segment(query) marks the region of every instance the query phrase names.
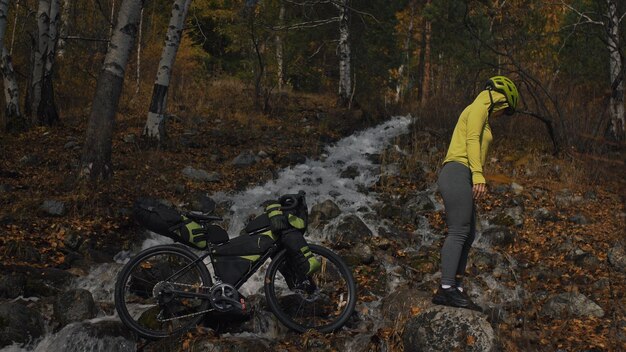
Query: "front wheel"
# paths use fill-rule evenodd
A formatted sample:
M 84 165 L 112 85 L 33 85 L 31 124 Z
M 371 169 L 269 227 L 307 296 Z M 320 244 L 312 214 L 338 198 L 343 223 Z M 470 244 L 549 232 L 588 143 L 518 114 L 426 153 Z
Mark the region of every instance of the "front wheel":
M 325 333 L 334 331 L 342 327 L 352 314 L 355 308 L 357 295 L 355 282 L 350 270 L 343 260 L 335 253 L 321 246 L 310 244 L 309 247 L 311 251 L 321 264 L 320 270 L 306 278 L 309 282 L 304 286 L 293 280 L 296 275 L 293 271 L 286 251 L 281 251 L 272 261 L 266 273 L 265 280 L 265 291 L 266 299 L 270 308 L 281 322 L 292 330 L 303 332 L 312 329 Z
M 195 326 L 210 306 L 210 301 L 194 295 L 204 293 L 205 289 L 211 286 L 210 274 L 202 261 L 195 261 L 199 258 L 188 249 L 175 245 L 164 245 L 150 248 L 140 253 L 123 267 L 118 276 L 115 288 L 115 307 L 122 322 L 141 336 L 150 339 L 157 339 L 180 333 Z

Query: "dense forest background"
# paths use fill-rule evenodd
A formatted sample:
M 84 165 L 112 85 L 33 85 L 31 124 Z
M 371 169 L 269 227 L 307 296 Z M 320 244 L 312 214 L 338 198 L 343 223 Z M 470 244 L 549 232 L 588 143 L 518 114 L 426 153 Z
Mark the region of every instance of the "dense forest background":
M 206 88 L 220 80 L 236 81 L 254 104 L 250 112 L 274 117 L 286 103 L 285 92 L 321 94 L 336 98 L 341 105 L 363 109 L 373 116 L 423 109 L 425 116 L 439 115 L 443 121 L 453 120 L 457 110 L 482 88 L 486 77 L 496 74 L 510 75 L 518 83 L 522 98 L 521 110 L 549 125 L 560 149 L 572 146 L 581 152 L 599 148 L 598 138 L 624 139 L 623 111 L 613 107 L 623 103 L 623 82 L 624 4 L 616 1 L 396 1 L 389 3 L 362 1 L 211 1 L 175 2 L 189 7 L 169 91 L 168 114 L 206 114 L 218 110 L 211 106 L 212 96 Z M 9 1 L 4 41 L 14 68 L 18 91 L 11 91 L 19 103 L 4 120 L 4 126 L 29 126 L 68 121 L 83 114 L 93 101 L 96 84 L 121 1 L 22 1 Z M 126 73 L 120 110 L 138 116 L 147 111 L 171 15 L 172 1 L 151 1 L 143 4 Z M 39 60 L 48 61 L 49 98 L 42 101 L 48 108 L 32 107 L 41 99 L 30 91 L 40 80 L 35 72 Z M 48 34 L 49 20 L 41 9 L 56 3 L 61 6 L 53 19 L 56 34 Z
M 512 203 L 531 215 L 515 227 L 519 239 L 502 250 L 519 262 L 523 277 L 505 283 L 513 287 L 522 281 L 530 293 L 542 292 L 511 310 L 511 321 L 492 323 L 508 350 L 619 350 L 626 344 L 624 316 L 624 221 L 625 179 L 624 66 L 626 2 L 614 0 L 397 0 L 391 1 L 347 0 L 0 0 L 0 34 L 4 99 L 0 99 L 0 247 L 1 264 L 0 297 L 5 298 L 4 278 L 27 267 L 60 269 L 84 277 L 93 263 L 112 263 L 114 255 L 143 240 L 129 213 L 135 198 L 148 195 L 191 206 L 204 196 L 220 191 L 239 191 L 275 177 L 281 169 L 321 156 L 326 146 L 356 131 L 400 114 L 416 117 L 408 140 L 403 141 L 409 155 L 383 154 L 381 165 L 400 163 L 401 177 L 379 182 L 375 189 L 391 199 L 419 191 L 433 183 L 459 112 L 481 91 L 490 75 L 508 75 L 518 86 L 521 100 L 517 115 L 493 122 L 495 141 L 487 174 L 495 192 L 482 205 L 484 213 Z M 605 317 L 548 319 L 537 313 L 550 292 L 579 292 L 592 296 L 607 312 Z M 354 272 L 371 297 L 384 295 L 372 289 L 380 273 L 369 264 L 359 264 Z M 374 339 L 401 351 L 398 323 L 377 332 Z M 437 271 L 437 250 L 429 251 L 427 267 L 406 270 L 417 283 L 423 277 L 415 271 Z M 409 268 L 413 265 L 394 243 L 382 249 Z M 426 216 L 435 230 L 444 233 L 443 213 L 434 211 Z M 620 254 L 621 270 L 608 269 L 608 249 Z M 418 231 L 413 218 L 396 224 L 404 235 Z M 279 346 L 298 351 L 293 338 Z M 594 287 L 600 278 L 613 283 Z M 527 189 L 513 194 L 519 182 Z

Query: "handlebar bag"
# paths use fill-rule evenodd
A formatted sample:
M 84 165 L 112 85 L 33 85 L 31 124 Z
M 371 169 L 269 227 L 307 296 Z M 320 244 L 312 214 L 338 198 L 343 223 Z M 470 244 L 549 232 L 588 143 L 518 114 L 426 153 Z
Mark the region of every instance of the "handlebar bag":
M 197 249 L 205 249 L 209 238 L 204 228 L 199 224 L 189 219 L 176 210 L 152 199 L 140 199 L 135 204 L 133 208 L 134 217 L 136 221 L 147 229 L 156 233 L 170 238 L 175 241 Z M 219 240 L 223 239 L 223 233 L 219 233 L 215 231 Z

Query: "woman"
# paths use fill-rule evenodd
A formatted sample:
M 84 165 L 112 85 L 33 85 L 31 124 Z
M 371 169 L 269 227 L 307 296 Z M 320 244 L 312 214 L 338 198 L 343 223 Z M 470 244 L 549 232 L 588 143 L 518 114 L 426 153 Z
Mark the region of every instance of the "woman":
M 436 304 L 458 307 L 471 308 L 475 306 L 463 291 L 462 280 L 464 276 L 469 251 L 475 237 L 475 201 L 485 195 L 486 189 L 483 167 L 492 137 L 489 120 L 502 114 L 512 115 L 515 111 L 519 97 L 517 89 L 511 80 L 503 76 L 496 76 L 489 79 L 484 89 L 476 98 L 461 114 L 454 130 L 446 157 L 437 182 L 444 201 L 448 231 L 441 253 L 441 284 L 432 301 Z

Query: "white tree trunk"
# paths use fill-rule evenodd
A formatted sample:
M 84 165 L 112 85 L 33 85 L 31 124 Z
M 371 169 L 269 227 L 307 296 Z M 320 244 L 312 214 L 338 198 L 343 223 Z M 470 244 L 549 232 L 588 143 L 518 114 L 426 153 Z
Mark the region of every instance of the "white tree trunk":
M 64 38 L 68 36 L 69 32 L 70 20 L 70 12 L 71 0 L 62 0 L 59 30 L 59 37 L 57 47 L 57 55 L 59 58 L 63 58 L 65 54 L 65 47 L 66 43 Z
M 32 79 L 31 86 L 32 95 L 30 98 L 30 115 L 34 122 L 36 122 L 37 110 L 40 104 L 45 64 L 46 58 L 47 47 L 49 43 L 48 36 L 50 0 L 39 0 L 39 5 L 37 14 L 38 37 L 36 50 L 34 54 L 34 61 L 32 71 Z
M 164 48 L 163 48 L 156 79 L 153 90 L 152 98 L 145 127 L 143 133 L 146 137 L 155 139 L 159 141 L 165 138 L 165 116 L 167 101 L 167 95 L 175 58 L 181 42 L 185 20 L 191 0 L 176 0 L 173 6 Z
M 276 49 L 277 71 L 277 80 L 278 88 L 279 92 L 282 91 L 284 82 L 284 63 L 283 34 L 282 32 L 278 32 L 275 39 L 276 43 Z M 279 26 L 284 26 L 285 8 L 284 3 L 281 2 L 279 13 Z
M 8 126 L 13 126 L 17 124 L 23 124 L 22 118 L 19 107 L 19 89 L 12 63 L 11 57 L 7 48 L 3 46 L 0 67 L 3 76 L 5 99 L 5 115 Z
M 349 19 L 350 13 L 349 4 L 349 0 L 341 0 L 338 6 L 340 10 L 339 47 L 339 98 L 341 103 L 345 105 L 347 104 L 350 98 L 352 85 L 351 78 L 351 51 L 350 40 Z
M 61 4 L 60 0 L 51 0 L 50 4 L 48 34 L 48 42 L 44 56 L 45 62 L 40 103 L 37 109 L 38 120 L 43 124 L 50 125 L 56 122 L 59 118 L 54 100 L 53 77 L 53 70 L 56 54 L 56 48 L 58 37 L 58 28 L 60 21 L 60 8 Z
M 623 65 L 619 49 L 619 21 L 620 19 L 617 12 L 617 2 L 614 0 L 607 0 L 608 9 L 607 18 L 608 48 L 610 55 L 609 65 L 610 69 L 611 93 L 609 107 L 611 118 L 611 131 L 614 137 L 618 140 L 625 140 L 625 129 L 624 89 L 624 80 Z
M 140 18 L 140 13 L 144 0 L 123 0 L 120 6 L 115 27 L 111 37 L 110 43 L 98 81 L 89 119 L 86 137 L 81 164 L 81 178 L 93 180 L 107 179 L 111 177 L 113 173 L 111 161 L 111 151 L 113 128 L 116 112 L 122 90 L 125 71 L 137 35 Z

